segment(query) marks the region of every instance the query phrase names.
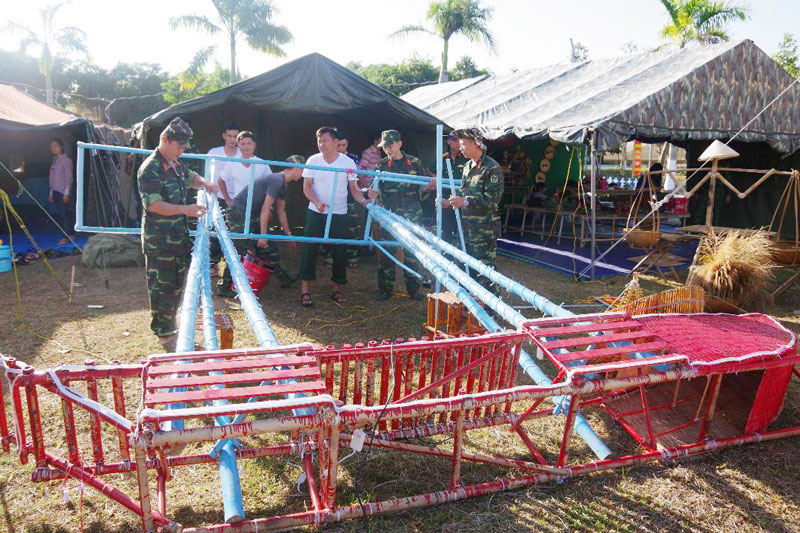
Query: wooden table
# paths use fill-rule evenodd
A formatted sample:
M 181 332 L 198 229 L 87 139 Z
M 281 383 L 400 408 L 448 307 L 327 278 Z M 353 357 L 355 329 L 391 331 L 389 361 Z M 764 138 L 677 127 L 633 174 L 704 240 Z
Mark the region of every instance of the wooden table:
M 546 220 L 548 214 L 559 217 L 557 236 L 557 242 L 560 242 L 563 233 L 564 221 L 569 216 L 574 217 L 574 221 L 579 224 L 580 233 L 575 232 L 573 238 L 578 240 L 581 247 L 591 241 L 590 214 L 583 212 L 573 212 L 575 208 L 569 209 L 561 209 L 546 207 L 535 207 L 522 204 L 507 204 L 503 228 L 506 232 L 510 229 L 519 229 L 520 236 L 526 232 L 545 237 L 551 235 L 552 230 L 546 230 Z M 607 222 L 610 226 L 610 235 L 602 237 L 598 236 L 595 242 L 612 242 L 624 236 L 625 224 L 629 217 L 627 213 L 620 213 L 598 212 L 596 216 L 596 222 Z M 522 211 L 522 221 L 519 227 L 509 228 L 509 219 L 513 211 Z M 691 216 L 687 213 L 682 214 L 668 214 L 667 217 L 679 219 L 683 223 Z M 536 224 L 538 220 L 538 215 L 541 215 L 542 223 L 542 231 L 536 231 Z M 533 221 L 527 230 L 527 222 L 529 213 L 533 215 Z
M 683 265 L 688 258 L 677 256 L 671 253 L 671 250 L 678 244 L 694 240 L 698 238 L 697 236 L 688 234 L 668 233 L 661 233 L 661 239 L 643 256 L 629 258 L 628 261 L 638 261 L 631 271 L 634 272 L 642 266 L 642 272 L 647 272 L 652 269 L 655 268 L 661 278 L 666 281 L 667 278 L 662 268 L 668 269 L 674 277 L 675 281 L 681 281 L 675 267 Z

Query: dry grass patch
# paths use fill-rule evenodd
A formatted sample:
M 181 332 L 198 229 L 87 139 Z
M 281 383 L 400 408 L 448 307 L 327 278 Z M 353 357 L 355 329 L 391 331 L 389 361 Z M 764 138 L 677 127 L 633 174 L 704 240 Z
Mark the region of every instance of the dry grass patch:
M 795 459 L 800 447 L 794 439 L 723 451 L 679 465 L 646 467 L 607 473 L 437 507 L 333 525 L 329 531 L 434 531 L 491 533 L 513 531 L 797 531 L 800 518 L 800 466 Z M 135 362 L 160 348 L 150 332 L 143 269 L 88 270 L 78 265 L 77 281 L 82 284 L 70 305 L 40 262 L 20 268 L 24 329 L 17 329 L 13 276 L 1 274 L 0 351 L 41 368 L 87 360 Z M 399 297 L 376 304 L 375 258 L 367 258 L 358 269 L 348 271 L 347 302 L 341 306 L 329 300 L 328 271 L 321 267 L 312 292 L 317 306 L 313 311 L 299 306 L 299 288 L 281 290 L 272 284 L 260 300 L 278 338 L 286 344 L 304 341 L 336 345 L 388 338 L 421 336 L 426 304 Z M 359 477 L 359 495 L 366 500 L 443 489 L 449 479 L 449 461 L 376 449 L 350 458 L 342 465 L 340 496 L 343 504 L 357 501 L 355 482 Z M 21 466 L 15 455 L 0 455 L 0 530 L 46 532 L 79 530 L 81 509 L 77 490 L 71 490 L 72 504 L 64 504 L 60 483 L 30 484 L 31 465 Z M 301 470 L 298 457 L 240 461 L 246 513 L 249 517 L 304 510 L 308 504 L 295 487 Z M 168 485 L 168 510 L 171 517 L 188 526 L 222 521 L 218 474 L 213 464 L 175 469 L 175 478 Z M 593 295 L 620 294 L 627 280 L 620 277 L 580 283 L 550 271 L 500 258 L 500 270 L 560 304 L 572 304 Z M 139 523 L 131 513 L 87 488 L 82 509 L 86 532 L 138 531 Z M 502 427 L 468 432 L 465 443 L 468 452 L 494 451 L 523 458 L 527 450 Z M 562 423 L 560 417 L 524 424 L 547 456 L 557 455 Z M 590 411 L 586 417 L 613 449 L 625 454 L 637 450 L 627 433 L 604 417 Z M 60 405 L 42 394 L 46 440 L 51 443 L 63 441 Z M 238 305 L 216 300 L 217 311 L 229 312 L 235 323 L 235 346 L 254 345 L 255 340 Z M 778 301 L 775 315 L 794 331 L 800 331 L 800 318 L 791 313 L 800 306 L 797 291 L 789 291 Z M 792 385 L 779 423 L 786 425 L 800 422 L 800 386 Z M 503 469 L 465 463 L 463 473 L 467 483 L 503 476 Z M 135 496 L 136 490 L 133 476 L 108 476 L 108 481 Z M 65 280 L 76 259 L 67 256 L 52 263 Z M 573 441 L 572 455 L 589 460 L 592 454 L 579 439 Z M 642 286 L 649 293 L 670 286 L 645 276 Z M 448 446 L 447 437 L 433 437 L 418 442 Z M 138 405 L 137 393 L 128 392 L 128 406 Z M 271 437 L 257 437 L 249 442 L 271 443 Z M 100 387 L 101 400 L 108 399 L 109 390 Z M 88 304 L 105 306 L 99 310 L 87 309 Z M 523 313 L 532 317 L 538 314 L 529 309 Z M 587 306 L 574 311 L 598 310 Z M 510 298 L 512 306 L 522 302 Z

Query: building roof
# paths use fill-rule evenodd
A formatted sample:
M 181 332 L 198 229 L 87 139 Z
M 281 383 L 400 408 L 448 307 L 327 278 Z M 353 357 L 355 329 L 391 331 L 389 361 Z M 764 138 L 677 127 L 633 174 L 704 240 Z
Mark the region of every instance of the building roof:
M 51 106 L 27 94 L 21 90 L 11 85 L 0 84 L 0 128 L 6 128 L 13 129 L 22 127 L 56 125 L 72 121 L 79 117 Z

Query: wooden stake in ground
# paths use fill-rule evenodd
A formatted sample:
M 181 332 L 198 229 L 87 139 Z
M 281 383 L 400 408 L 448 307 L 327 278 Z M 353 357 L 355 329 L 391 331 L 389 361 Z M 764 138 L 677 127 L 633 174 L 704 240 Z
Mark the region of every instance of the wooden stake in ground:
M 71 269 L 71 279 L 69 287 L 68 303 L 72 302 L 74 288 L 76 287 L 75 280 L 76 268 L 74 264 Z

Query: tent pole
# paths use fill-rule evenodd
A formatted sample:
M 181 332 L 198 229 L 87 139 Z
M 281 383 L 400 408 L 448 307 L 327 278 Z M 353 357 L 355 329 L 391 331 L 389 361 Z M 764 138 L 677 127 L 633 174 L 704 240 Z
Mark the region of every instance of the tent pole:
M 442 205 L 441 207 L 443 170 L 442 165 L 443 143 L 443 125 L 439 123 L 436 127 L 436 193 L 435 202 L 436 224 L 436 233 L 437 239 L 441 239 L 442 233 Z M 437 277 L 435 284 L 435 291 L 437 294 L 440 290 L 440 282 Z M 437 252 L 441 253 L 440 249 L 437 244 Z
M 590 143 L 590 154 L 591 174 L 590 194 L 591 240 L 591 248 L 590 252 L 591 260 L 591 268 L 590 279 L 595 279 L 596 238 L 596 194 L 597 190 L 596 186 L 597 174 L 597 155 L 596 151 L 597 139 L 597 133 L 595 129 L 591 134 Z

